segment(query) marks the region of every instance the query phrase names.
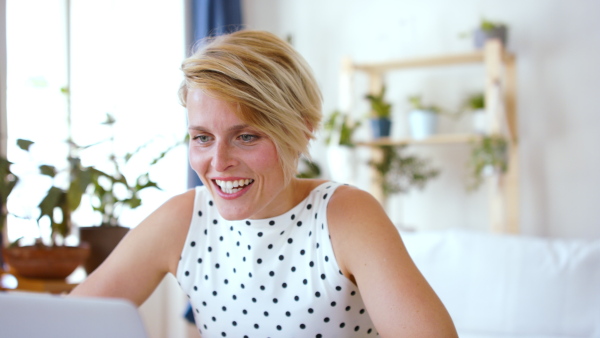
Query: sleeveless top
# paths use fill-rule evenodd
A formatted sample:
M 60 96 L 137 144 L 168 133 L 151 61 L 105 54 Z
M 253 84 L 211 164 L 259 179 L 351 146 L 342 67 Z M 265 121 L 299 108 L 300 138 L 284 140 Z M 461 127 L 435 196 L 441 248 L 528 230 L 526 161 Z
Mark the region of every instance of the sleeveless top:
M 203 338 L 222 337 L 366 337 L 378 335 L 366 310 L 358 288 L 341 273 L 334 255 L 327 224 L 327 203 L 340 183 L 326 182 L 315 188 L 308 197 L 284 214 L 269 219 L 227 221 L 220 216 L 206 187 L 197 187 L 192 221 L 180 259 L 176 275 L 179 284 L 190 300 L 196 324 Z

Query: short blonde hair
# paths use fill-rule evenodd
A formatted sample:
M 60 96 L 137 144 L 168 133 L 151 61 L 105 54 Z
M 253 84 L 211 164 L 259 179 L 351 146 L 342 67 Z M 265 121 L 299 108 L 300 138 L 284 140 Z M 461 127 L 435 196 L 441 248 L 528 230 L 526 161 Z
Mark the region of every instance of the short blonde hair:
M 321 104 L 322 96 L 311 70 L 304 58 L 286 42 L 269 32 L 249 30 L 243 30 L 234 33 L 210 38 L 191 56 L 184 61 L 181 68 L 185 77 L 178 92 L 182 105 L 186 107 L 187 89 L 196 88 L 204 90 L 216 98 L 231 103 L 240 119 L 266 133 L 274 141 L 287 183 L 297 172 L 298 161 L 301 154 L 310 159 L 309 142 L 314 138 L 322 118 Z

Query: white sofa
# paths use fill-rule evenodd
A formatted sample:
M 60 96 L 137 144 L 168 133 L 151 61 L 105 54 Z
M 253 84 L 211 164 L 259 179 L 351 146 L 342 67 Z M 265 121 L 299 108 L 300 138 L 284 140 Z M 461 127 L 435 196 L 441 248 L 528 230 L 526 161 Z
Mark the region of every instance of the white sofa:
M 442 300 L 452 317 L 461 337 L 469 338 L 482 337 L 600 337 L 600 240 L 567 240 L 496 234 L 459 230 L 441 231 L 401 232 L 408 250 L 416 264 Z

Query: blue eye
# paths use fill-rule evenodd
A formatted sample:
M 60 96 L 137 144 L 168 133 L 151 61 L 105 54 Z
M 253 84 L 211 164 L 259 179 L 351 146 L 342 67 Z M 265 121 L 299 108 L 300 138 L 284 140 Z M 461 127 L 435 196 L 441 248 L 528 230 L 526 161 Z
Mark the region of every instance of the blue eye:
M 248 134 L 243 134 L 238 137 L 244 142 L 251 142 L 257 139 L 258 137 L 259 136 Z
M 210 141 L 210 136 L 204 135 L 198 135 L 193 138 L 193 139 L 201 143 L 205 143 Z

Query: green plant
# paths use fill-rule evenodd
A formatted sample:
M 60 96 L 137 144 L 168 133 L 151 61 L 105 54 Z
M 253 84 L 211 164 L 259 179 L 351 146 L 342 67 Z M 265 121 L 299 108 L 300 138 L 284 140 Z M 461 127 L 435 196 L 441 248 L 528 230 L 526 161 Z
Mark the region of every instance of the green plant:
M 391 111 L 392 105 L 385 101 L 386 86 L 382 86 L 381 91 L 377 94 L 368 94 L 364 97 L 370 102 L 371 108 L 371 116 L 375 118 L 387 118 L 387 119 L 391 118 Z
M 301 158 L 301 162 L 303 167 L 304 167 L 304 170 L 300 171 L 296 176 L 298 178 L 316 178 L 320 177 L 321 173 L 321 171 L 320 167 L 317 163 L 312 161 L 305 158 Z
M 112 169 L 109 173 L 105 172 L 100 172 L 91 183 L 93 187 L 91 194 L 96 199 L 92 199 L 93 209 L 102 215 L 102 219 L 101 226 L 119 226 L 119 216 L 124 209 L 134 209 L 140 206 L 142 202 L 138 192 L 148 188 L 153 188 L 160 189 L 155 181 L 151 180 L 147 171 L 140 174 L 132 181 L 128 180 L 124 174 L 122 168 L 127 165 L 132 158 L 149 144 L 147 143 L 120 158 L 117 157 L 114 152 L 109 155 L 109 161 L 112 165 Z M 151 166 L 155 164 L 163 158 L 174 148 L 185 143 L 185 139 L 170 146 L 165 150 L 158 154 L 149 164 Z M 102 124 L 113 128 L 116 120 L 108 113 L 106 119 Z M 105 141 L 114 145 L 114 134 L 113 134 Z
M 352 141 L 352 137 L 357 128 L 361 125 L 361 121 L 353 121 L 348 115 L 336 110 L 330 116 L 324 123 L 324 131 L 326 132 L 325 143 L 328 145 L 336 144 L 341 146 L 354 147 Z
M 7 205 L 8 197 L 11 193 L 19 180 L 18 176 L 12 172 L 11 167 L 13 163 L 9 161 L 3 155 L 0 159 L 0 238 L 2 235 L 2 231 L 6 223 L 8 212 Z
M 70 141 L 70 149 L 67 159 L 67 165 L 59 168 L 54 165 L 42 164 L 38 166 L 39 174 L 51 178 L 51 184 L 38 206 L 40 213 L 37 219 L 38 225 L 43 218 L 49 219 L 51 231 L 50 245 L 58 245 L 67 236 L 71 233 L 72 227 L 71 214 L 79 208 L 84 195 L 90 196 L 93 210 L 99 212 L 102 216 L 102 226 L 113 226 L 118 225 L 118 219 L 124 208 L 134 209 L 140 206 L 142 202 L 139 196 L 140 191 L 147 188 L 159 188 L 155 181 L 151 180 L 147 171 L 138 175 L 133 184 L 122 173 L 122 166 L 127 164 L 129 160 L 145 146 L 138 147 L 134 152 L 126 154 L 123 158 L 118 158 L 114 153 L 110 154 L 108 160 L 113 166 L 113 171 L 102 171 L 93 166 L 83 166 L 80 156 L 88 149 L 106 142 L 114 142 L 114 137 L 107 140 L 87 146 L 80 146 Z M 10 192 L 18 180 L 14 174 L 6 174 L 2 190 L 3 207 Z M 28 140 L 18 139 L 17 146 L 24 151 L 29 153 L 34 142 Z M 185 142 L 181 141 L 165 150 L 152 160 L 151 165 L 155 164 L 161 159 L 174 147 Z M 10 162 L 2 160 L 2 170 L 7 173 Z M 114 124 L 114 119 L 108 115 L 105 124 L 110 125 Z M 8 212 L 3 214 L 4 218 Z
M 437 106 L 433 105 L 425 105 L 422 100 L 422 97 L 419 95 L 413 95 L 408 97 L 408 101 L 413 109 L 418 110 L 423 110 L 432 112 L 438 114 L 439 114 L 443 111 Z
M 505 137 L 498 135 L 490 135 L 483 137 L 477 141 L 472 142 L 472 146 L 470 159 L 467 165 L 469 170 L 469 181 L 467 185 L 468 190 L 475 190 L 483 183 L 485 174 L 489 171 L 504 173 L 508 170 L 508 143 Z
M 465 101 L 464 103 L 464 107 L 469 110 L 475 111 L 476 110 L 480 110 L 485 108 L 485 96 L 483 92 L 477 92 L 479 93 L 474 93 L 468 96 Z
M 496 22 L 488 20 L 484 18 L 482 18 L 479 25 L 479 29 L 480 29 L 487 32 L 493 31 L 495 29 L 503 27 L 506 27 L 506 24 L 500 22 Z
M 429 180 L 439 176 L 439 170 L 430 167 L 429 161 L 420 158 L 414 155 L 404 155 L 403 153 L 405 146 L 400 147 L 388 146 L 380 146 L 382 153 L 381 160 L 376 162 L 371 160 L 368 164 L 374 168 L 378 173 L 379 182 L 385 197 L 389 196 L 396 193 L 404 193 L 409 191 L 413 186 L 422 189 Z

